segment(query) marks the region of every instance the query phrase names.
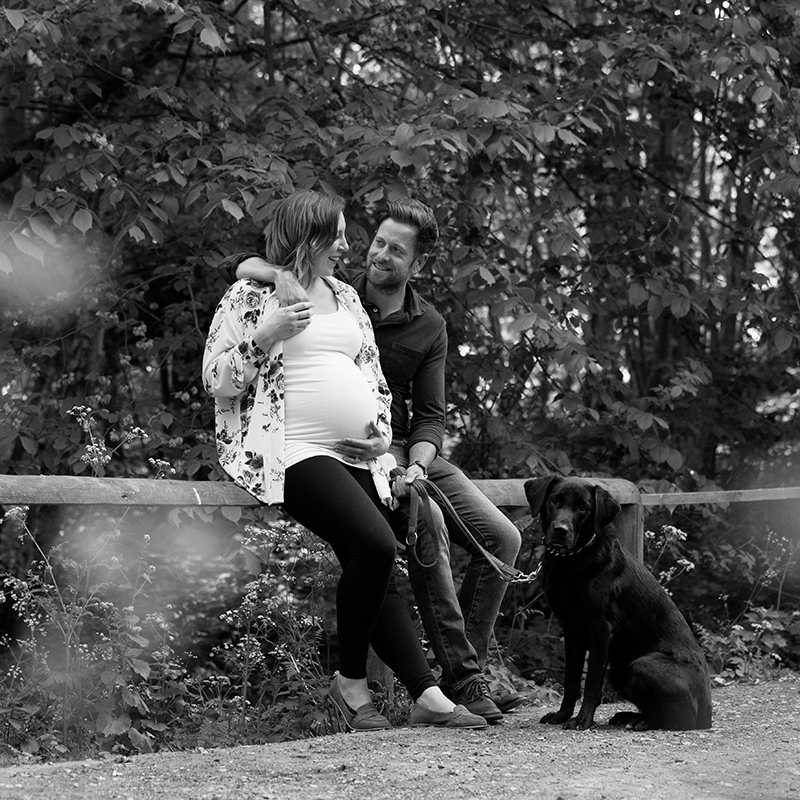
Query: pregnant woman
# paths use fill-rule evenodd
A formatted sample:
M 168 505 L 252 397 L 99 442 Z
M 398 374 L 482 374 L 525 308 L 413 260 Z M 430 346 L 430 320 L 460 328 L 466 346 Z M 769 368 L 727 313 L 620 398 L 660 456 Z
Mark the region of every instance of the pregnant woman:
M 385 515 L 391 500 L 381 459 L 390 445 L 390 394 L 382 374 L 370 322 L 354 289 L 331 277 L 335 266 L 347 248 L 342 198 L 318 192 L 299 192 L 277 203 L 265 233 L 267 261 L 292 272 L 306 290 L 309 301 L 280 308 L 273 287 L 244 279 L 232 285 L 219 304 L 207 340 L 203 368 L 204 387 L 216 400 L 216 437 L 220 463 L 233 479 L 264 503 L 281 504 L 292 517 L 331 545 L 343 569 L 336 593 L 340 664 L 328 694 L 352 730 L 371 730 L 389 727 L 389 721 L 373 706 L 365 677 L 369 643 L 403 683 L 415 702 L 409 721 L 413 725 L 467 728 L 485 727 L 485 720 L 450 701 L 440 690 L 427 664 L 407 608 L 394 583 L 395 538 Z M 369 459 L 354 464 L 335 452 L 333 445 L 345 438 L 369 439 L 374 444 Z

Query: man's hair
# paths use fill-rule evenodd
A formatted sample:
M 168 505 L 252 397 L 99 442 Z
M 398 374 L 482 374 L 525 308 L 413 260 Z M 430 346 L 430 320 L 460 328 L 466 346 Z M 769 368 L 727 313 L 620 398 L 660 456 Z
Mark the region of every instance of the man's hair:
M 270 219 L 265 230 L 265 258 L 269 263 L 292 272 L 302 285 L 311 269 L 314 256 L 321 250 L 331 245 L 338 235 L 339 215 L 344 212 L 345 203 L 342 197 L 331 193 L 302 190 L 280 200 L 274 205 Z
M 432 254 L 438 241 L 439 235 L 439 228 L 432 209 L 420 201 L 408 197 L 390 202 L 376 214 L 376 220 L 379 225 L 388 218 L 414 228 L 416 232 L 415 249 L 415 255 Z

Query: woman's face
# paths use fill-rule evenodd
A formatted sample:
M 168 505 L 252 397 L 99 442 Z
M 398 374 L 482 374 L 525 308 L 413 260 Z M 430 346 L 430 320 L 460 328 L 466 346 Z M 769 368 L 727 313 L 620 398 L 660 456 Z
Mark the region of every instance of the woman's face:
M 312 272 L 313 277 L 331 276 L 341 256 L 349 250 L 349 245 L 346 239 L 346 225 L 344 215 L 340 213 L 338 221 L 337 234 L 336 238 L 328 247 L 321 250 L 314 256 Z

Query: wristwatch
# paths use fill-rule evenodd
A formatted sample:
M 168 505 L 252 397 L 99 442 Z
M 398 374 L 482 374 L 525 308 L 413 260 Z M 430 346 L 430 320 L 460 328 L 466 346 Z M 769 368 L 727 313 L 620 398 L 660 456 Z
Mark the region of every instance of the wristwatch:
M 428 479 L 428 473 L 427 466 L 419 460 L 415 460 L 409 465 L 415 465 L 419 466 L 422 470 L 424 479 Z

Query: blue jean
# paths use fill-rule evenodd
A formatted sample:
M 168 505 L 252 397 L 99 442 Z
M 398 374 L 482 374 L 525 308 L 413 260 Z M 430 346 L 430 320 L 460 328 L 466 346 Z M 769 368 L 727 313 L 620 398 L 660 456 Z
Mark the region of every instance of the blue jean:
M 408 572 L 422 622 L 432 649 L 442 669 L 442 682 L 455 694 L 474 680 L 482 678 L 490 640 L 507 584 L 488 562 L 455 526 L 449 524 L 447 531 L 423 531 L 418 546 L 419 560 L 408 554 Z M 449 500 L 461 519 L 484 548 L 509 565 L 514 564 L 521 545 L 521 534 L 510 521 L 458 468 L 440 456 L 428 466 L 428 477 Z M 471 556 L 460 589 L 456 591 L 450 563 L 450 542 L 463 547 Z M 393 515 L 393 525 L 398 532 L 407 528 L 407 505 Z M 401 467 L 407 466 L 407 457 L 401 445 L 393 445 L 390 451 Z

